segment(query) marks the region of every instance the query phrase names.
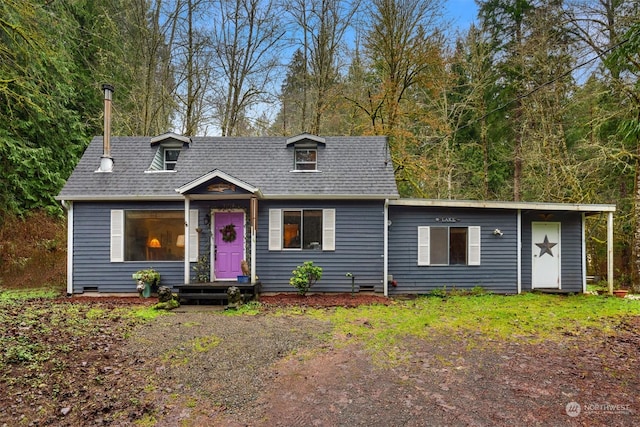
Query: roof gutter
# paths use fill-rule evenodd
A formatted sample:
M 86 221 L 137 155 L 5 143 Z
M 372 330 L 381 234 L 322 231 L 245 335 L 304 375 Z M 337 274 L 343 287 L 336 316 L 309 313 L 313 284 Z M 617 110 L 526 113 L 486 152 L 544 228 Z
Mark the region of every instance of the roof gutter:
M 177 193 L 174 195 L 165 195 L 161 196 L 153 195 L 112 195 L 108 196 L 94 195 L 89 195 L 71 196 L 67 195 L 54 197 L 57 200 L 80 201 L 94 201 L 98 202 L 111 201 L 183 201 L 185 195 Z M 364 201 L 387 200 L 400 197 L 396 195 L 388 195 L 362 196 L 341 194 L 335 195 L 267 195 L 262 194 L 258 191 L 255 195 L 262 200 L 357 200 Z M 235 195 L 215 195 L 216 199 L 221 198 L 231 198 Z M 193 199 L 200 195 L 194 194 L 188 195 Z M 245 198 L 250 194 L 242 195 Z
M 397 200 L 390 200 L 388 204 L 398 206 L 431 207 L 481 208 L 496 209 L 520 209 L 524 211 L 529 210 L 543 210 L 566 211 L 589 212 L 616 212 L 616 206 L 612 204 L 586 204 L 564 203 L 526 202 L 492 201 L 452 200 L 422 199 L 401 199 Z
M 313 194 L 270 194 L 262 196 L 264 200 L 383 200 L 387 201 L 390 199 L 397 199 L 400 197 L 396 194 L 365 195 L 345 194 L 323 194 L 319 195 Z
M 93 201 L 98 202 L 137 201 L 183 201 L 184 197 L 177 195 L 153 196 L 155 195 L 128 195 L 124 196 L 116 195 L 109 196 L 91 195 L 87 195 L 85 196 L 55 196 L 56 200 L 92 202 Z

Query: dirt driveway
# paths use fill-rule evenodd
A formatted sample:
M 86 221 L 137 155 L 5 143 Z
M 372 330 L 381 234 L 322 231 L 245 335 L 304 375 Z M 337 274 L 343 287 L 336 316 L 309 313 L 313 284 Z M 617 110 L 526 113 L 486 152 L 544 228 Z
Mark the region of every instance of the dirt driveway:
M 427 339 L 406 339 L 400 347 L 374 353 L 344 337 L 334 337 L 329 324 L 301 316 L 266 316 L 222 317 L 196 311 L 188 311 L 176 316 L 161 318 L 139 330 L 125 349 L 149 361 L 139 367 L 146 372 L 152 365 L 157 388 L 146 397 L 154 402 L 156 426 L 186 425 L 249 426 L 424 426 L 455 425 L 484 426 L 556 425 L 625 426 L 640 425 L 640 376 L 637 369 L 640 341 L 636 332 L 640 326 L 640 319 L 630 319 L 616 336 L 567 336 L 566 341 L 540 344 L 510 343 L 488 340 L 475 336 L 433 336 Z M 384 351 L 402 355 L 400 363 L 385 364 Z M 207 347 L 207 336 L 221 339 Z
M 338 335 L 330 323 L 299 314 L 280 315 L 274 307 L 259 315 L 228 316 L 206 309 L 182 307 L 177 313 L 146 322 L 133 322 L 115 309 L 120 302 L 101 299 L 97 304 L 79 298 L 61 303 L 78 305 L 58 310 L 45 300 L 5 306 L 3 338 L 15 344 L 11 355 L 4 351 L 5 369 L 0 370 L 0 426 L 232 426 L 517 426 L 546 425 L 625 426 L 640 425 L 640 378 L 638 364 L 640 357 L 640 317 L 630 317 L 616 327 L 615 332 L 586 331 L 566 336 L 564 340 L 534 344 L 522 339 L 515 341 L 490 340 L 474 333 L 435 334 L 424 339 L 406 338 L 396 347 L 373 350 L 349 336 Z M 372 301 L 353 297 L 342 301 L 306 298 L 306 305 L 355 305 Z M 287 301 L 266 301 L 273 307 Z M 375 329 L 365 318 L 361 325 Z M 45 351 L 47 358 L 37 359 Z

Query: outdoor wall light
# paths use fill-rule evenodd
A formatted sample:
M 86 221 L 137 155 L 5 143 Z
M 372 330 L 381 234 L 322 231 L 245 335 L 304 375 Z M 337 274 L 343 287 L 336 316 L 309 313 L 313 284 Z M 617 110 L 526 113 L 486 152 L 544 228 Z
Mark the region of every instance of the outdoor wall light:
M 496 228 L 493 232 L 494 235 L 497 236 L 503 236 L 503 232 L 499 229 Z

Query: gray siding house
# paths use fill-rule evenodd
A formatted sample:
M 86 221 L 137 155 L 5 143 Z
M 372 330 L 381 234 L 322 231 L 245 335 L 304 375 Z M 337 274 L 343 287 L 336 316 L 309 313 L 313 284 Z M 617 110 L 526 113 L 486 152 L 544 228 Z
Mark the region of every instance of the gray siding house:
M 58 197 L 68 212 L 68 293 L 136 293 L 133 272 L 151 267 L 160 272 L 163 285 L 174 287 L 196 282 L 235 283 L 242 274 L 241 263 L 248 265 L 250 283 L 260 283 L 262 292 L 295 292 L 288 282 L 294 267 L 310 260 L 324 269 L 322 280 L 311 290 L 318 292 L 351 292 L 353 275 L 356 292 L 369 291 L 389 295 L 426 293 L 441 287 L 470 289 L 478 285 L 496 293 L 518 293 L 539 288 L 581 293 L 586 286 L 585 216 L 606 214 L 609 227 L 609 280 L 612 284 L 612 226 L 614 205 L 593 205 L 400 199 L 385 137 L 321 137 L 305 134 L 294 137 L 235 138 L 229 137 L 186 137 L 170 133 L 154 137 L 94 137 Z
M 130 137 L 94 138 L 58 197 L 68 211 L 68 294 L 89 292 L 122 293 L 136 292 L 133 272 L 151 267 L 160 272 L 163 285 L 176 286 L 199 280 L 195 268 L 206 271 L 206 281 L 235 282 L 242 273 L 241 264 L 244 259 L 250 267 L 251 283 L 261 282 L 262 292 L 294 291 L 288 282 L 292 269 L 310 259 L 325 269 L 317 291 L 350 292 L 352 283 L 346 276 L 347 271 L 357 277 L 359 289 L 383 292 L 385 202 L 398 196 L 385 137 L 319 137 L 307 134 L 291 138 L 225 138 L 205 137 L 189 138 L 169 133 L 154 138 Z

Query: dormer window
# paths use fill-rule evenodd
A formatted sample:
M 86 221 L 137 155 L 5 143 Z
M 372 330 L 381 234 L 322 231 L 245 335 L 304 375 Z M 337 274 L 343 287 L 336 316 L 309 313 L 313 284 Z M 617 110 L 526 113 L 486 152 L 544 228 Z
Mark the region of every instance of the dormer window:
M 180 153 L 180 149 L 165 149 L 164 152 L 164 170 L 174 170 Z
M 153 172 L 176 171 L 177 163 L 182 149 L 188 148 L 191 142 L 190 138 L 174 134 L 175 133 L 167 133 L 151 139 L 151 146 L 158 146 L 155 155 L 149 168 L 146 172 Z
M 297 148 L 295 151 L 295 170 L 301 170 L 306 171 L 313 170 L 317 170 L 317 149 L 307 149 Z
M 294 167 L 292 172 L 301 171 L 319 172 L 318 167 L 318 159 L 319 149 L 324 147 L 326 143 L 324 138 L 308 134 L 303 134 L 287 139 L 287 147 L 293 147 L 294 159 L 293 157 Z

